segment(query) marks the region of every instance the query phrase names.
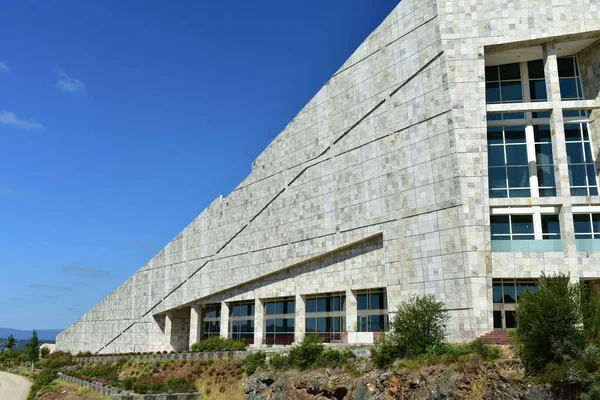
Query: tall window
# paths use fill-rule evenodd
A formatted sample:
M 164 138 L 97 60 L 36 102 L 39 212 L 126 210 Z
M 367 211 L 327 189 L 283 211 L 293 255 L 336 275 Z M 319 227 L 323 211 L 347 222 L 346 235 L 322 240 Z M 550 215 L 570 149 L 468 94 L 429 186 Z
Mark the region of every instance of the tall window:
M 322 336 L 326 342 L 341 341 L 341 332 L 345 331 L 345 293 L 331 293 L 325 294 L 306 296 L 305 332 L 313 332 Z
M 562 100 L 580 100 L 584 99 L 576 58 L 572 56 L 570 57 L 557 58 L 560 88 Z
M 289 345 L 294 341 L 295 315 L 295 300 L 292 298 L 284 299 L 269 300 L 265 302 L 265 344 L 270 345 L 276 344 L 279 345 Z
M 485 71 L 486 79 L 486 97 L 487 103 L 498 103 L 523 102 L 523 93 L 521 79 L 520 63 L 515 63 L 497 66 L 486 67 Z
M 573 217 L 574 220 L 575 236 L 576 239 L 600 239 L 600 214 L 574 214 Z
M 383 288 L 359 291 L 357 294 L 357 330 L 360 332 L 378 332 L 387 330 L 387 306 L 385 292 Z
M 556 187 L 554 171 L 552 144 L 551 141 L 551 131 L 549 125 L 533 125 L 537 173 L 539 194 L 541 197 L 548 196 L 556 196 Z
M 527 63 L 528 74 L 529 78 L 529 87 L 530 97 L 531 101 L 547 101 L 547 94 L 544 71 L 544 67 L 543 60 L 534 60 Z
M 213 336 L 220 336 L 220 320 L 221 304 L 209 304 L 204 306 L 203 315 L 203 322 L 202 339 L 207 339 Z
M 529 170 L 525 130 L 525 126 L 490 126 L 488 129 L 488 153 L 490 197 L 531 197 L 529 175 Z
M 254 343 L 254 325 L 255 305 L 255 301 L 247 301 L 243 302 L 233 303 L 230 307 L 230 338 L 242 341 L 248 344 Z
M 598 195 L 598 191 L 595 167 L 591 149 L 590 140 L 587 127 L 587 123 L 564 123 L 568 165 L 569 170 L 570 190 L 572 196 L 581 196 Z

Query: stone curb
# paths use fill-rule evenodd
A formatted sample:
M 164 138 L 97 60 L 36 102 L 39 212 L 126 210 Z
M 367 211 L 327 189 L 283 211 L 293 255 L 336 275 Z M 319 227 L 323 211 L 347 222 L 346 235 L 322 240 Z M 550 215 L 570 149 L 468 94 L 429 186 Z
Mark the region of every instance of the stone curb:
M 105 385 L 89 382 L 67 375 L 58 372 L 58 379 L 87 388 L 93 391 L 109 397 L 116 400 L 196 400 L 200 398 L 200 394 L 198 393 L 159 394 L 143 394 L 127 393 L 120 389 L 113 388 Z
M 187 353 L 165 354 L 152 354 L 130 355 L 98 356 L 98 355 L 86 357 L 75 357 L 73 358 L 75 362 L 99 362 L 104 363 L 122 360 L 134 360 L 155 359 L 160 360 L 183 359 L 197 360 L 216 359 L 243 359 L 251 352 L 243 351 L 230 351 L 226 352 L 197 352 Z

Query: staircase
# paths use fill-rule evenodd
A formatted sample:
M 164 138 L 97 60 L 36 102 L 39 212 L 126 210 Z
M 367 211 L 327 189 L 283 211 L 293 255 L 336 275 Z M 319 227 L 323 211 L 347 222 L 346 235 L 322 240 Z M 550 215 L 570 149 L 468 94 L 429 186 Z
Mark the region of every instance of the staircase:
M 509 338 L 507 331 L 492 331 L 480 337 L 484 342 L 488 344 L 501 345 L 508 345 L 513 344 L 513 340 Z

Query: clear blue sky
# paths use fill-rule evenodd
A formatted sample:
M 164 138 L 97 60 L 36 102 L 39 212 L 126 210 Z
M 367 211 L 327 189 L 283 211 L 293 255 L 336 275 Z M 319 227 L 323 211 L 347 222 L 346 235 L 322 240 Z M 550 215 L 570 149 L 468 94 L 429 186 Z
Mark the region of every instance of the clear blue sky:
M 0 20 L 0 327 L 27 329 L 65 328 L 126 280 L 219 195 L 226 195 L 249 174 L 251 163 L 396 5 L 399 0 L 217 1 L 13 1 L 4 2 Z

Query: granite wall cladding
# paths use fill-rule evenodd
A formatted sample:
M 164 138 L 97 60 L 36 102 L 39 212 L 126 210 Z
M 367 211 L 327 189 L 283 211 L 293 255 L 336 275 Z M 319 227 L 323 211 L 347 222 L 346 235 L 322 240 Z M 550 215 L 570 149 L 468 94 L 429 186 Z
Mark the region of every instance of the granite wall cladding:
M 469 340 L 491 330 L 491 279 L 495 268 L 509 270 L 515 259 L 492 259 L 489 232 L 484 67 L 485 46 L 565 35 L 600 29 L 599 7 L 594 0 L 496 1 L 403 0 L 254 162 L 249 176 L 227 197 L 219 197 L 130 279 L 56 338 L 60 350 L 103 352 L 155 351 L 164 349 L 164 312 L 197 301 L 206 303 L 217 298 L 226 300 L 288 294 L 292 288 L 322 292 L 333 286 L 340 290 L 386 286 L 390 311 L 412 294 L 433 294 L 451 309 L 450 340 Z M 380 234 L 380 247 L 366 253 L 358 252 L 340 264 L 331 261 L 329 253 L 345 254 L 347 246 L 362 242 Z M 560 266 L 560 255 L 545 254 L 548 265 Z

